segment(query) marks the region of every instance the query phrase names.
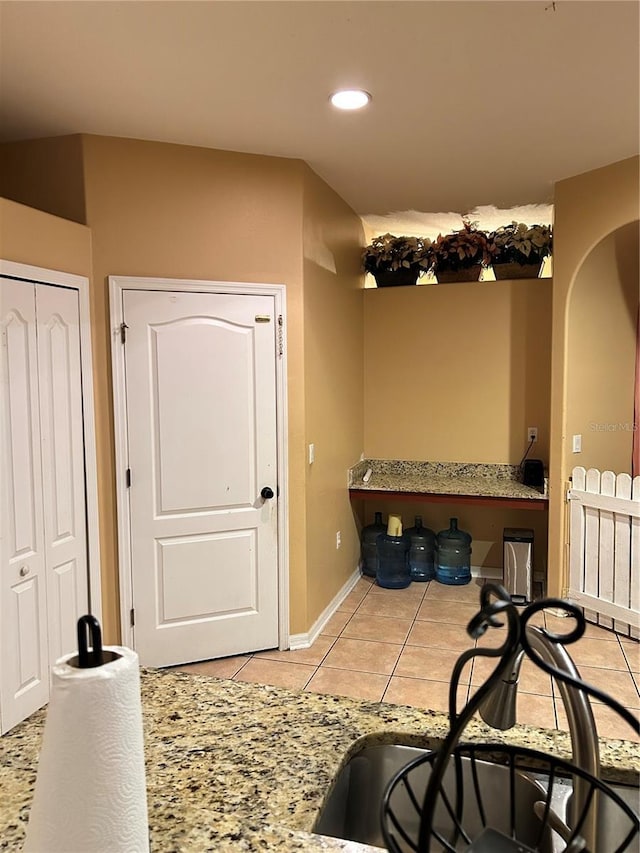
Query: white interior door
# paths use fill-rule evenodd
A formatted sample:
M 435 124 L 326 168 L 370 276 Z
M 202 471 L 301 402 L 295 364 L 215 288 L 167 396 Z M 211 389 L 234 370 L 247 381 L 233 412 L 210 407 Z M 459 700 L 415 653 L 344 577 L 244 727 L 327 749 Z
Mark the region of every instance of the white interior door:
M 127 329 L 125 351 L 127 424 L 130 477 L 130 516 L 132 585 L 135 614 L 135 645 L 143 664 L 161 666 L 275 647 L 278 643 L 277 490 L 275 360 L 275 310 L 273 297 L 210 293 L 124 290 L 123 313 Z M 274 498 L 261 497 L 263 488 L 273 489 Z
M 52 286 L 37 286 L 36 302 L 42 455 L 45 557 L 47 580 L 49 654 L 51 662 L 77 649 L 76 629 L 77 619 L 89 610 L 87 573 L 87 542 L 83 427 L 78 294 L 76 290 Z
M 38 389 L 35 288 L 33 284 L 0 278 L 1 385 L 0 402 L 1 481 L 0 590 L 0 712 L 2 730 L 6 731 L 46 702 L 49 694 L 46 579 L 45 570 Z

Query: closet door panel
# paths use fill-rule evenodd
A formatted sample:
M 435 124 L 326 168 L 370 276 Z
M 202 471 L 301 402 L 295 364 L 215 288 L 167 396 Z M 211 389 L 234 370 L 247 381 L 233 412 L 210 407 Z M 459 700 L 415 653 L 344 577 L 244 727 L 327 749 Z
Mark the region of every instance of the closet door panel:
M 55 286 L 39 286 L 36 290 L 36 301 L 42 445 L 45 551 L 47 586 L 50 660 L 54 663 L 60 656 L 76 651 L 76 620 L 88 610 L 87 564 L 82 399 L 78 299 L 77 291 Z
M 0 277 L 0 443 L 1 465 L 0 488 L 0 719 L 2 731 L 6 731 L 47 701 L 49 690 L 46 582 L 43 525 L 35 302 L 35 285 Z

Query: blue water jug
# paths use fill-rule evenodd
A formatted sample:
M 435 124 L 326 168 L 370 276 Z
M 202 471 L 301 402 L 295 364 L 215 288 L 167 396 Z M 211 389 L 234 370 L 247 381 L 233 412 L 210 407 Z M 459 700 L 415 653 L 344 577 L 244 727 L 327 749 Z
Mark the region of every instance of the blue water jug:
M 470 534 L 458 529 L 458 518 L 450 518 L 450 528 L 439 532 L 437 538 L 437 557 L 436 580 L 443 584 L 454 585 L 461 585 L 469 583 L 471 579 L 470 563 L 472 538 Z
M 370 577 L 376 577 L 378 563 L 377 544 L 377 539 L 380 534 L 386 532 L 386 525 L 382 524 L 382 512 L 376 512 L 374 523 L 363 527 L 361 533 L 361 557 L 363 574 Z
M 415 526 L 404 531 L 410 540 L 410 548 L 408 557 L 410 573 L 412 581 L 425 582 L 435 578 L 435 532 L 423 525 L 421 516 L 415 516 Z
M 402 530 L 402 524 L 399 516 L 389 516 L 387 532 L 379 534 L 377 541 L 378 564 L 376 578 L 376 583 L 382 587 L 392 589 L 406 588 L 411 583 L 411 579 L 408 560 L 408 554 L 410 546 L 410 539 Z

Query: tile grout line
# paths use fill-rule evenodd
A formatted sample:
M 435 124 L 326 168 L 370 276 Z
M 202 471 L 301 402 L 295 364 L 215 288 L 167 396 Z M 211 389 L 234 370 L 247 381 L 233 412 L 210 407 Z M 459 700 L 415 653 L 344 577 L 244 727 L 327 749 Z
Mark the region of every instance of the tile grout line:
M 380 702 L 384 701 L 384 698 L 389 688 L 391 681 L 392 675 L 386 675 L 386 684 L 383 690 L 381 695 Z M 370 585 L 361 602 L 359 606 L 361 606 L 368 596 L 371 595 L 373 588 L 375 585 L 375 579 Z M 398 656 L 398 661 L 403 651 L 405 643 L 401 643 L 401 650 Z M 397 660 L 392 671 L 392 673 L 395 669 L 395 666 L 397 666 Z
M 371 590 L 367 590 L 361 600 L 353 611 L 349 615 L 349 617 L 345 624 L 336 637 L 331 638 L 332 642 L 319 663 L 315 667 L 314 671 L 305 683 L 302 689 L 306 691 L 311 681 L 317 674 L 323 663 L 331 650 L 335 645 L 338 639 L 342 638 L 343 632 L 366 598 L 370 591 Z M 338 608 L 334 613 L 342 612 Z M 360 580 L 365 577 L 362 573 Z M 347 671 L 356 671 L 354 670 L 344 670 Z M 348 594 L 352 594 L 353 590 Z
M 332 641 L 329 647 L 322 657 L 319 663 L 315 665 L 314 671 L 309 678 L 305 683 L 302 689 L 306 690 L 309 684 L 318 672 L 322 665 L 322 664 L 335 644 L 339 636 L 332 639 L 331 637 Z
M 417 615 L 427 594 L 430 582 L 427 583 L 421 596 L 414 616 L 411 620 L 411 624 L 403 642 L 400 644 L 400 652 L 390 674 L 386 675 L 387 683 L 382 693 L 380 701 L 383 702 L 391 684 L 391 681 L 394 676 L 398 663 L 407 644 L 407 639 L 417 620 Z M 360 607 L 367 597 L 372 594 L 372 591 L 375 585 L 375 580 L 370 586 L 356 610 Z M 349 623 L 349 621 L 343 630 L 343 632 Z M 385 675 L 383 672 L 381 675 Z
M 411 647 L 407 641 L 412 629 L 416 626 L 416 623 L 425 621 L 440 624 L 444 624 L 436 620 L 422 620 L 418 619 L 418 615 L 423 605 L 428 599 L 428 594 L 434 581 L 433 579 L 427 582 L 414 617 L 404 642 L 401 653 L 396 662 L 383 697 L 382 702 L 389 688 L 391 680 L 395 674 L 402 652 L 407 646 Z M 468 684 L 462 686 L 462 693 L 465 694 L 464 705 L 468 703 L 471 691 L 471 683 L 474 659 L 470 662 L 472 663 Z M 447 599 L 443 599 L 444 603 L 462 604 L 466 604 L 466 600 Z M 431 682 L 431 679 L 418 676 L 414 680 Z M 432 680 L 436 683 L 443 683 L 447 684 L 451 681 Z M 438 600 L 434 599 L 432 603 L 437 607 Z M 459 658 L 460 650 L 449 650 L 457 653 Z M 419 646 L 415 646 L 415 648 L 424 648 Z M 413 676 L 405 676 L 410 679 Z
M 378 595 L 384 596 L 385 591 L 381 590 L 374 592 L 375 586 L 374 582 L 369 582 L 358 604 L 349 612 L 341 611 L 346 617 L 346 622 L 335 637 L 325 635 L 329 645 L 317 663 L 310 664 L 306 661 L 292 661 L 264 658 L 275 663 L 294 663 L 304 664 L 312 667 L 312 671 L 304 683 L 302 690 L 307 690 L 310 683 L 320 670 L 339 639 L 365 640 L 368 638 L 344 637 L 345 633 L 354 616 L 358 614 L 365 618 L 369 616 L 387 618 L 391 618 L 390 614 L 370 614 L 361 612 L 361 608 L 366 601 L 370 601 Z M 408 618 L 409 626 L 402 642 L 392 644 L 399 646 L 400 650 L 390 674 L 382 673 L 371 673 L 382 677 L 386 681 L 381 698 L 377 701 L 390 701 L 384 698 L 388 695 L 392 679 L 397 676 L 399 662 L 405 650 L 414 647 L 407 642 L 412 630 L 419 624 L 427 623 L 438 624 L 450 624 L 435 618 L 425 620 L 419 618 L 420 611 L 426 601 L 435 607 L 437 617 L 438 605 L 441 601 L 439 597 L 429 597 L 429 591 L 433 592 L 434 580 L 425 584 L 419 595 L 414 596 L 416 605 L 413 617 Z M 632 681 L 636 694 L 640 696 L 640 681 L 637 681 L 631 668 L 632 652 L 631 645 L 626 651 L 622 642 L 623 638 L 616 634 L 612 637 L 617 643 L 610 642 L 611 652 L 617 647 L 622 655 L 624 665 L 620 667 L 620 672 L 625 672 Z M 555 729 L 563 731 L 559 718 L 561 697 L 554 679 L 551 679 L 551 695 L 553 716 L 555 723 Z M 462 695 L 466 695 L 467 703 L 474 687 L 473 680 L 477 657 L 474 656 L 470 663 L 469 680 L 467 684 L 462 686 Z M 250 653 L 242 664 L 230 678 L 234 681 L 251 661 L 259 656 L 255 653 Z M 469 600 L 465 598 L 459 599 L 441 599 L 446 604 L 464 606 L 471 604 Z M 418 682 L 428 682 L 432 680 L 421 675 L 405 677 L 414 678 Z M 596 666 L 597 669 L 602 669 L 603 675 L 609 667 L 605 665 Z M 360 672 L 360 670 L 344 668 L 341 672 Z M 461 654 L 461 649 L 452 649 L 451 652 Z M 547 627 L 547 615 L 545 614 L 543 627 Z M 593 667 L 592 663 L 585 663 L 584 667 Z M 461 623 L 450 623 L 461 627 Z M 599 680 L 594 680 L 595 684 L 600 685 Z M 547 695 L 538 693 L 533 695 L 543 696 Z M 592 639 L 605 639 L 597 636 Z M 475 640 L 475 649 L 479 645 Z M 364 674 L 369 670 L 362 670 Z M 424 648 L 419 645 L 415 648 Z M 436 679 L 439 684 L 442 680 Z M 378 638 L 385 642 L 384 638 Z
M 397 663 L 401 656 L 405 646 L 406 639 L 405 637 L 405 642 L 402 642 L 400 652 L 390 675 L 387 675 L 387 681 L 382 693 L 381 697 L 379 701 L 383 702 L 389 688 Z M 365 600 L 370 595 L 375 584 L 375 579 L 374 582 L 370 584 L 370 586 L 362 600 L 361 605 Z
M 392 678 L 393 678 L 398 665 L 398 663 L 407 645 L 407 640 L 417 620 L 417 615 L 424 601 L 430 585 L 431 581 L 428 581 L 425 587 L 408 631 L 402 644 L 401 650 L 399 655 L 388 679 L 387 685 L 383 693 L 381 701 L 384 701 L 386 695 L 390 687 Z
M 345 624 L 336 637 L 332 639 L 332 643 L 313 673 L 306 683 L 303 689 L 307 688 L 311 680 L 315 677 L 332 648 L 333 648 L 339 639 L 352 639 L 350 638 L 343 637 L 343 634 L 349 624 L 358 611 L 362 604 L 370 593 L 370 589 L 368 589 L 363 596 L 361 600 L 355 608 L 350 614 Z M 348 670 L 341 670 L 338 668 L 334 668 L 339 671 L 348 672 L 356 672 L 357 670 L 350 669 Z M 361 575 L 360 580 L 365 576 L 366 575 Z M 340 612 L 338 608 L 335 613 Z M 326 668 L 331 669 L 331 667 Z
M 553 715 L 555 723 L 555 730 L 562 731 L 560 727 L 560 718 L 559 718 L 557 701 L 558 697 L 557 694 L 558 690 L 555 677 L 550 676 L 551 683 L 552 699 Z M 547 615 L 544 610 L 542 611 L 544 623 L 544 628 L 547 629 Z

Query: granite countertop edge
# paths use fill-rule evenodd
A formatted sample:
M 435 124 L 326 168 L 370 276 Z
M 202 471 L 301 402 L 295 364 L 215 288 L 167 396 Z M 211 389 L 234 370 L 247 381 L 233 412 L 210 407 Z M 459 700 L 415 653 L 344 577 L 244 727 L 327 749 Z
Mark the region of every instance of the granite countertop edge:
M 519 479 L 519 466 L 505 464 L 417 461 L 374 459 L 365 459 L 350 468 L 348 481 L 350 490 L 422 494 L 434 494 L 511 499 L 548 500 L 548 496 L 537 489 L 523 484 Z M 370 468 L 372 473 L 366 483 L 362 479 Z
M 313 834 L 315 821 L 337 774 L 349 757 L 368 743 L 394 743 L 435 748 L 448 732 L 448 715 L 416 708 L 285 689 L 173 671 L 141 670 L 141 686 L 151 849 L 152 853 L 216 851 L 349 851 L 355 853 L 376 849 Z M 0 739 L 0 783 L 4 806 L 0 819 L 0 850 L 21 850 L 35 779 L 38 753 L 46 713 L 41 710 Z M 511 743 L 570 758 L 569 734 L 522 726 L 501 733 L 473 721 L 464 732 L 464 741 Z M 603 777 L 623 783 L 635 781 L 640 770 L 640 756 L 637 743 L 601 740 Z

